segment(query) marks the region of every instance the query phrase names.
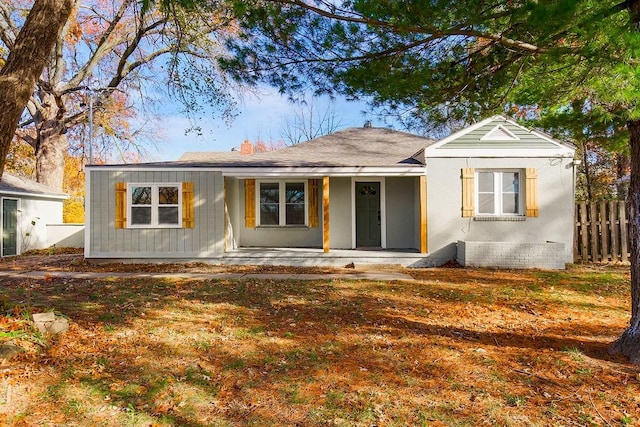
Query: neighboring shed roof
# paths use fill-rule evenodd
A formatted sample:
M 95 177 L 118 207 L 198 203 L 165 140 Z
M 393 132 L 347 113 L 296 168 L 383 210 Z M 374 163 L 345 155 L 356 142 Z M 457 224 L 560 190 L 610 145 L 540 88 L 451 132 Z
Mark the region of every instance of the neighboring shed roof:
M 268 152 L 255 153 L 250 155 L 241 155 L 239 151 L 221 152 L 187 152 L 177 161 L 170 164 L 183 166 L 192 165 L 231 167 L 313 167 L 320 166 L 329 167 L 394 166 L 418 165 L 423 164 L 412 156 L 434 141 L 415 135 L 383 128 L 348 128 L 295 145 Z
M 67 198 L 68 196 L 45 185 L 26 178 L 20 177 L 4 171 L 0 180 L 0 194 L 21 195 L 21 194 L 40 197 Z

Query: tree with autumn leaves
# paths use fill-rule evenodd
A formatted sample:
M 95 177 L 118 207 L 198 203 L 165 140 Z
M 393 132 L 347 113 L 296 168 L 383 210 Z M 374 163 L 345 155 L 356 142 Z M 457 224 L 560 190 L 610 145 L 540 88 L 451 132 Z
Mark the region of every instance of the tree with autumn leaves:
M 206 103 L 223 109 L 230 104 L 225 82 L 217 68 L 217 59 L 224 51 L 219 35 L 234 31 L 223 11 L 210 12 L 194 8 L 189 16 L 175 8 L 171 14 L 163 13 L 156 7 L 145 7 L 137 0 L 110 1 L 100 0 L 72 1 L 69 15 L 55 38 L 50 52 L 42 55 L 44 61 L 18 122 L 15 134 L 18 141 L 33 147 L 36 161 L 35 175 L 37 181 L 59 190 L 63 187 L 64 160 L 72 143 L 74 151 L 88 151 L 86 130 L 78 130 L 87 124 L 90 104 L 94 113 L 95 142 L 106 141 L 100 148 L 123 153 L 139 150 L 142 138 L 139 129 L 135 129 L 136 109 L 149 108 L 152 100 L 147 94 L 155 92 L 164 93 L 168 91 L 191 109 Z M 29 60 L 31 55 L 18 58 L 23 41 L 20 36 L 31 29 L 29 18 L 42 2 L 48 7 L 61 8 L 62 1 L 38 0 L 34 3 L 22 0 L 7 0 L 0 5 L 0 48 L 9 53 L 3 74 L 10 73 L 12 61 Z M 2 146 L 7 145 L 8 129 L 3 135 Z M 40 29 L 49 33 L 54 24 Z M 11 102 L 10 96 L 0 102 Z M 26 62 L 23 69 L 32 68 Z

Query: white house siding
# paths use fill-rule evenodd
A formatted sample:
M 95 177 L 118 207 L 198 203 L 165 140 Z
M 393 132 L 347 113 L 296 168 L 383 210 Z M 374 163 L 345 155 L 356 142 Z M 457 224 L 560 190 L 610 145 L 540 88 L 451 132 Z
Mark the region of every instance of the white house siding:
M 573 230 L 573 170 L 572 159 L 566 158 L 429 158 L 428 163 L 427 205 L 429 258 L 429 262 L 436 265 L 456 258 L 456 241 L 538 243 L 550 241 L 564 244 L 564 262 L 572 262 Z M 527 217 L 522 221 L 513 222 L 503 221 L 478 221 L 473 218 L 463 218 L 461 214 L 462 192 L 461 177 L 461 169 L 467 167 L 478 169 L 515 169 L 536 168 L 538 173 L 538 195 L 539 217 Z
M 329 214 L 330 222 L 330 248 L 335 249 L 352 249 L 352 216 L 351 177 L 332 177 L 330 180 L 330 210 Z
M 416 242 L 419 237 L 419 228 L 416 219 L 416 205 L 419 205 L 419 198 L 416 189 L 418 182 L 418 177 L 388 177 L 385 179 L 386 189 L 386 213 L 387 233 L 386 231 L 387 248 L 392 249 L 414 249 L 420 246 Z
M 27 195 L 6 195 L 0 193 L 0 198 L 14 199 L 18 199 L 18 217 L 17 221 L 18 237 L 18 249 L 20 253 L 30 249 L 39 249 L 46 248 L 50 246 L 47 229 L 47 224 L 57 224 L 62 223 L 63 199 L 49 199 L 41 197 L 34 197 Z
M 224 224 L 223 179 L 220 172 L 203 171 L 147 170 L 101 170 L 97 168 L 89 171 L 89 206 L 88 219 L 89 247 L 84 249 L 87 257 L 92 258 L 204 258 L 219 257 L 223 255 Z M 194 228 L 134 228 L 115 229 L 115 186 L 116 182 L 160 183 L 165 182 L 194 182 L 194 204 L 195 224 Z

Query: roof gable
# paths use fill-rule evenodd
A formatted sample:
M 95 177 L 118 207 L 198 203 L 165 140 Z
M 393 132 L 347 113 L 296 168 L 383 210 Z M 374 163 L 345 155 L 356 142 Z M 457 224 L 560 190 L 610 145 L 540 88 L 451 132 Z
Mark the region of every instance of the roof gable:
M 479 141 L 489 141 L 493 142 L 502 141 L 518 141 L 521 139 L 503 125 L 499 124 L 492 129 L 481 137 Z
M 516 122 L 503 116 L 494 116 L 459 131 L 439 141 L 427 148 L 427 157 L 457 157 L 462 156 L 466 157 L 479 155 L 516 156 L 520 157 L 533 156 L 555 156 L 572 157 L 574 152 L 574 148 L 555 140 L 541 132 L 523 127 Z

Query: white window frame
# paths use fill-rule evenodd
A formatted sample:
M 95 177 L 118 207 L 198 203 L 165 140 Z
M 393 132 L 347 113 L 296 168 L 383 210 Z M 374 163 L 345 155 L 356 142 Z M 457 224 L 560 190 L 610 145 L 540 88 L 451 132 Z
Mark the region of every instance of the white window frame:
M 140 182 L 142 183 L 127 183 L 127 228 L 182 228 L 182 202 L 182 183 L 178 182 L 148 183 Z M 176 187 L 178 191 L 178 219 L 177 224 L 160 224 L 158 221 L 158 208 L 160 207 L 159 200 L 159 187 Z M 132 205 L 133 187 L 151 187 L 151 224 L 131 224 L 132 214 L 132 207 L 137 206 L 147 206 L 145 205 Z M 174 205 L 163 205 L 162 206 L 176 206 Z
M 256 180 L 255 202 L 256 222 L 256 226 L 269 227 L 284 227 L 282 228 L 308 227 L 308 179 L 289 179 L 287 180 Z M 279 224 L 270 224 L 262 225 L 261 222 L 260 199 L 261 183 L 277 183 L 279 186 L 278 190 L 279 202 Z M 304 224 L 286 224 L 286 183 L 291 183 L 304 184 Z
M 524 201 L 524 178 L 525 171 L 522 169 L 476 169 L 474 178 L 475 186 L 474 190 L 475 204 L 475 215 L 483 217 L 520 217 L 525 216 Z M 517 213 L 503 213 L 503 197 L 502 185 L 504 173 L 513 173 L 518 172 L 518 194 Z M 479 173 L 494 173 L 494 187 L 493 191 L 494 197 L 494 213 L 482 213 L 479 211 L 480 207 L 479 198 Z

